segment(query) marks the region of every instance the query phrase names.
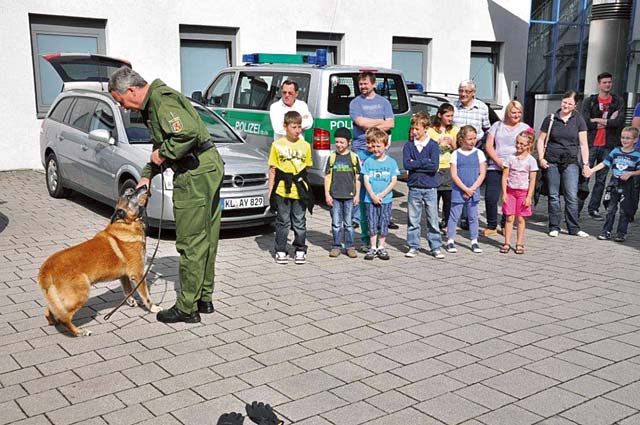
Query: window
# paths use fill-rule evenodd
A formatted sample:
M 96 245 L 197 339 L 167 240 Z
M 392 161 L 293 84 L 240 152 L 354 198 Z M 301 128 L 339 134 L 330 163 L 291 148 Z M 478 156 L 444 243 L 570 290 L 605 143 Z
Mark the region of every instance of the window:
M 205 95 L 204 101 L 208 106 L 223 107 L 227 107 L 231 91 L 234 73 L 224 73 L 218 77 L 209 90 Z
M 235 41 L 238 28 L 233 28 L 180 25 L 180 52 L 181 74 L 181 89 L 183 94 L 190 96 L 195 91 L 202 91 L 209 83 L 214 75 L 224 68 L 233 65 L 235 54 Z
M 272 103 L 278 99 L 282 82 L 288 79 L 295 80 L 299 86 L 299 99 L 306 101 L 309 89 L 310 77 L 308 74 L 290 74 L 271 72 L 242 72 L 239 77 L 234 100 L 233 108 L 245 109 L 262 110 L 267 111 Z
M 117 134 L 116 130 L 114 117 L 113 112 L 110 106 L 103 102 L 98 102 L 98 105 L 95 110 L 92 116 L 89 127 L 89 132 L 98 129 L 104 129 L 109 131 L 112 137 L 117 138 Z
M 59 52 L 70 53 L 95 53 L 106 54 L 105 35 L 105 20 L 63 17 L 29 14 L 31 36 L 32 54 L 35 80 L 37 113 L 39 118 L 44 116 L 56 97 L 60 93 L 62 86 L 62 81 L 50 64 L 43 59 L 43 55 Z
M 97 101 L 85 98 L 77 98 L 77 100 L 73 107 L 68 119 L 69 125 L 77 129 L 85 132 L 89 132 L 89 125 L 95 108 L 97 104 Z
M 48 118 L 59 122 L 63 122 L 66 114 L 73 100 L 74 99 L 70 97 L 68 97 L 63 99 L 57 103 L 54 110 L 50 113 Z
M 472 42 L 471 53 L 470 78 L 476 83 L 476 96 L 480 99 L 494 100 L 496 97 L 496 83 L 499 65 L 499 47 L 497 43 L 476 42 Z
M 358 81 L 359 73 L 342 73 L 340 74 L 331 74 L 330 79 L 328 109 L 330 113 L 338 115 L 349 115 L 349 103 L 359 94 Z M 388 99 L 391 104 L 394 114 L 398 114 L 407 112 L 409 108 L 402 78 L 399 75 L 376 73 L 376 93 Z
M 422 83 L 426 90 L 427 80 L 428 52 L 429 39 L 425 39 L 404 37 L 393 37 L 392 60 L 392 68 L 397 69 L 402 71 L 407 82 Z
M 315 55 L 317 49 L 327 49 L 327 61 L 329 65 L 342 63 L 342 43 L 344 35 L 345 34 L 333 33 L 311 32 L 297 31 L 296 53 L 303 54 Z

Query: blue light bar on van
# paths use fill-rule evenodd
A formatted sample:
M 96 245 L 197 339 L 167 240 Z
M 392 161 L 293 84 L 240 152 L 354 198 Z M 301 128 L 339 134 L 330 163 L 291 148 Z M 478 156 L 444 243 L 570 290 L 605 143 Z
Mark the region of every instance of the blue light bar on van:
M 242 62 L 249 64 L 262 64 L 266 63 L 275 64 L 313 64 L 322 66 L 327 64 L 327 53 L 326 49 L 316 49 L 316 55 L 292 54 L 282 54 L 262 53 L 242 54 Z
M 408 90 L 413 90 L 417 91 L 422 92 L 424 91 L 424 87 L 423 84 L 418 82 L 419 83 L 408 81 L 406 82 Z

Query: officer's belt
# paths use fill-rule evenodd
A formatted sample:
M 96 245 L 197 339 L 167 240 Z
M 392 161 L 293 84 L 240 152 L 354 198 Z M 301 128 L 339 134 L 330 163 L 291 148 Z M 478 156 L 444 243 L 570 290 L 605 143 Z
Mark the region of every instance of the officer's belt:
M 215 147 L 215 143 L 210 140 L 207 140 L 201 144 L 191 150 L 196 156 L 198 156 L 213 147 Z

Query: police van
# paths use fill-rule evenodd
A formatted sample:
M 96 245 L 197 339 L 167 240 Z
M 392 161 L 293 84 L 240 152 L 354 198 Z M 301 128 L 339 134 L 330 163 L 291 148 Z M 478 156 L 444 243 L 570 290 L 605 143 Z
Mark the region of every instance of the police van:
M 226 68 L 219 72 L 203 92 L 193 92 L 192 98 L 199 100 L 220 115 L 237 130 L 245 133 L 248 142 L 268 151 L 273 140 L 273 129 L 270 121 L 269 106 L 281 98 L 281 85 L 286 80 L 295 80 L 299 86 L 298 99 L 306 102 L 314 119 L 313 126 L 305 132 L 304 137 L 312 146 L 313 167 L 309 172 L 310 182 L 314 185 L 323 185 L 324 167 L 331 151 L 334 130 L 340 127 L 352 128 L 352 121 L 349 115 L 349 103 L 359 94 L 358 75 L 364 71 L 372 71 L 376 76 L 376 93 L 389 99 L 395 116 L 395 126 L 392 131 L 390 152 L 402 169 L 402 147 L 409 137 L 411 111 L 408 91 L 402 72 L 392 69 L 337 65 L 325 65 L 326 52 L 318 51 L 316 56 L 279 54 L 260 54 L 242 55 L 246 65 Z

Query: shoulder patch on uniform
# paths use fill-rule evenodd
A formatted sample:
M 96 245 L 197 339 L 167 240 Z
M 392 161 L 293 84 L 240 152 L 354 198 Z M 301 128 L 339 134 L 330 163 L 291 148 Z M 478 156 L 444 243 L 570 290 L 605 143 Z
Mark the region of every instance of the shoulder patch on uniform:
M 180 117 L 176 115 L 172 112 L 170 112 L 171 119 L 168 120 L 168 122 L 172 128 L 173 132 L 177 133 L 181 131 L 183 127 Z

